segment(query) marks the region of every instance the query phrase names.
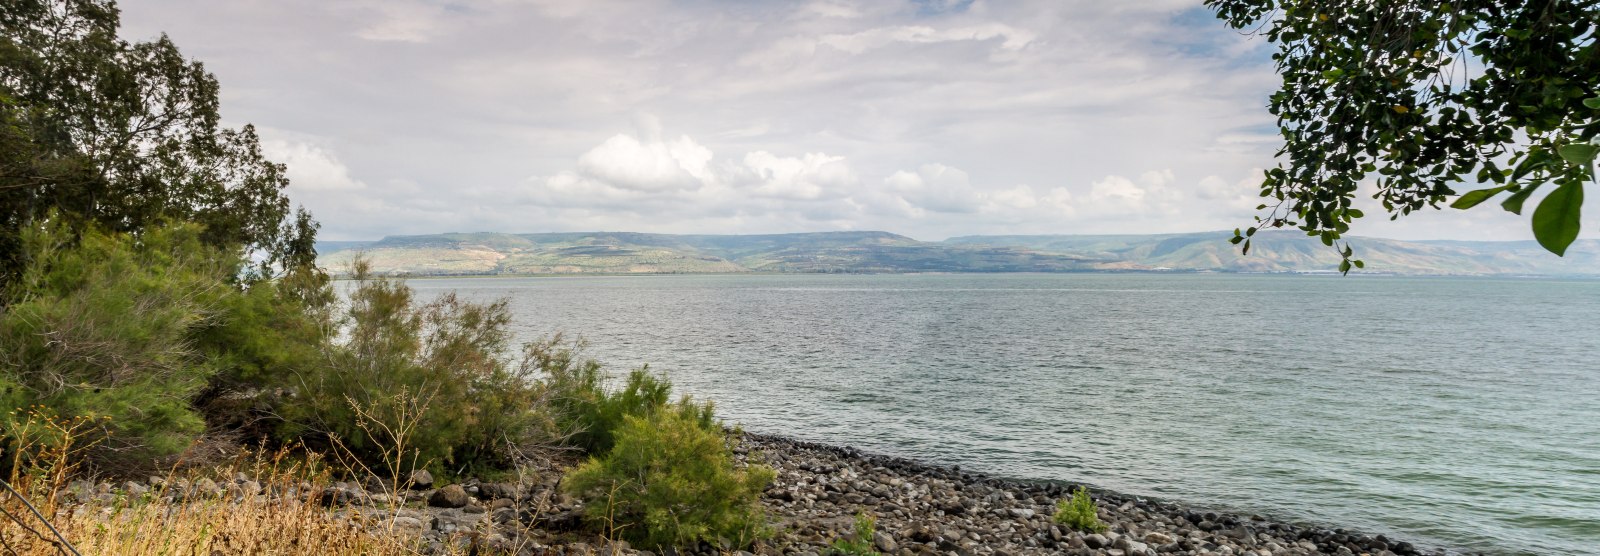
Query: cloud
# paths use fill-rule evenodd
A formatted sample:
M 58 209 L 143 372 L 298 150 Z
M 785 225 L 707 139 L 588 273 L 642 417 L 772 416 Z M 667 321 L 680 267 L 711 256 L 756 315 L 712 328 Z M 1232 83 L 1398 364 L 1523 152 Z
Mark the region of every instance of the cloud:
M 124 36 L 144 40 L 164 32 L 220 79 L 228 125 L 253 122 L 262 129 L 270 156 L 289 165 L 292 199 L 313 209 L 330 240 L 457 231 L 625 230 L 718 233 L 885 229 L 927 239 L 982 233 L 1108 233 L 1228 229 L 1248 223 L 1256 203 L 1256 169 L 1274 166 L 1275 121 L 1261 106 L 1279 83 L 1265 45 L 1224 27 L 1194 1 L 1132 2 L 869 2 L 838 0 L 779 3 L 511 0 L 442 4 L 431 0 L 231 2 L 172 0 L 123 6 Z M 1491 216 L 1496 225 L 1467 225 L 1479 216 L 1431 212 L 1399 227 L 1372 218 L 1355 232 L 1474 239 L 1529 237 L 1525 218 Z M 673 132 L 665 134 L 650 113 L 666 117 Z
M 920 166 L 916 172 L 898 171 L 886 178 L 885 183 L 911 205 L 924 210 L 948 213 L 969 213 L 978 211 L 983 200 L 980 194 L 971 184 L 968 172 L 940 164 L 934 163 Z
M 691 189 L 701 186 L 709 176 L 707 166 L 712 156 L 712 152 L 685 136 L 671 142 L 643 143 L 630 135 L 618 134 L 583 154 L 578 160 L 578 168 L 580 173 L 618 188 L 642 191 L 657 191 L 677 189 Z
M 844 189 L 857 181 L 842 157 L 828 155 L 824 153 L 806 153 L 799 157 L 781 157 L 762 150 L 743 155 L 743 166 L 732 168 L 730 180 L 757 196 L 804 201 L 811 201 L 842 195 Z
M 352 178 L 348 167 L 326 148 L 309 142 L 269 139 L 262 142 L 263 153 L 268 158 L 286 165 L 286 174 L 295 192 L 351 191 L 366 188 L 364 184 Z

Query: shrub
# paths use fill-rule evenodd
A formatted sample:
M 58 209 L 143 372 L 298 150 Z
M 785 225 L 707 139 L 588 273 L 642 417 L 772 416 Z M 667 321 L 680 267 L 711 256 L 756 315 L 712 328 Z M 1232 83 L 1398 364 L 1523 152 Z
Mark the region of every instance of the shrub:
M 654 411 L 645 416 L 626 415 L 615 433 L 615 446 L 602 457 L 594 457 L 567 475 L 564 489 L 585 501 L 588 521 L 604 528 L 608 536 L 620 537 L 648 548 L 690 547 L 704 541 L 728 550 L 745 547 L 769 533 L 758 498 L 775 475 L 771 469 L 758 466 L 737 470 L 724 435 L 707 430 L 689 411 Z
M 831 545 L 831 553 L 836 555 L 851 556 L 879 556 L 878 552 L 874 549 L 875 519 L 863 511 L 855 516 L 855 526 L 852 537 L 845 539 L 836 539 Z
M 418 303 L 403 281 L 371 276 L 359 260 L 345 318 L 344 342 L 323 345 L 322 364 L 301 375 L 290 386 L 296 393 L 282 403 L 287 421 L 279 434 L 286 439 L 306 439 L 323 450 L 335 445 L 370 463 L 386 460 L 385 452 L 401 441 L 392 430 L 397 422 L 409 421 L 411 449 L 401 466 L 409 468 L 428 466 L 445 475 L 510 466 L 520 450 L 554 435 L 544 401 L 545 387 L 536 380 L 537 362 L 511 363 L 507 355 L 509 311 L 504 300 L 483 304 L 465 301 L 449 293 L 429 303 Z
M 615 444 L 615 432 L 628 416 L 645 416 L 666 407 L 680 412 L 705 431 L 720 432 L 720 425 L 715 421 L 713 405 L 709 403 L 696 403 L 686 397 L 673 404 L 669 404 L 671 385 L 669 381 L 651 374 L 647 366 L 630 373 L 621 388 L 611 389 L 606 388 L 607 376 L 596 361 L 580 359 L 581 344 L 565 345 L 560 335 L 527 345 L 525 361 L 539 372 L 550 390 L 551 408 L 559 427 L 566 433 L 567 443 L 591 454 L 605 454 Z
M 1074 492 L 1071 500 L 1058 500 L 1057 511 L 1054 515 L 1054 521 L 1079 531 L 1097 533 L 1105 531 L 1109 528 L 1098 519 L 1096 507 L 1086 487 L 1079 486 Z
M 153 227 L 136 236 L 89 230 L 76 239 L 60 223 L 47 223 L 23 233 L 28 263 L 19 279 L 9 287 L 0 320 L 0 407 L 34 407 L 46 417 L 83 417 L 105 423 L 98 438 L 85 439 L 97 447 L 84 455 L 99 466 L 135 467 L 149 465 L 152 459 L 182 451 L 202 431 L 204 423 L 189 403 L 214 375 L 217 368 L 194 349 L 194 335 L 214 323 L 221 300 L 238 293 L 227 282 L 238 271 L 241 257 L 202 245 L 199 226 L 183 224 Z M 21 424 L 16 417 L 0 414 L 0 451 L 11 449 L 4 445 Z

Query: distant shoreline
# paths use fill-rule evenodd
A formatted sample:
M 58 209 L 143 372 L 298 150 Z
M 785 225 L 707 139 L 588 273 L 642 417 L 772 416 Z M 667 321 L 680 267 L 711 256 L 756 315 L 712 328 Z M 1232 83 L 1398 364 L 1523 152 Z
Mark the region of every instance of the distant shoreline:
M 969 276 L 1002 275 L 1043 276 L 1060 275 L 1218 275 L 1243 276 L 1340 277 L 1353 279 L 1368 278 L 1438 278 L 1461 279 L 1577 281 L 1600 280 L 1600 275 L 1448 274 L 1412 274 L 1369 272 L 1354 272 L 1342 277 L 1338 272 L 1308 271 L 1250 272 L 1206 270 L 1146 270 L 1128 269 L 1036 272 L 1012 271 L 983 272 L 979 271 L 959 272 L 778 272 L 753 271 L 749 272 L 609 273 L 473 273 L 449 274 L 374 273 L 374 276 L 412 280 L 453 279 L 545 278 L 624 277 L 685 277 L 792 276 Z M 334 279 L 340 281 L 354 280 L 348 273 L 329 273 Z

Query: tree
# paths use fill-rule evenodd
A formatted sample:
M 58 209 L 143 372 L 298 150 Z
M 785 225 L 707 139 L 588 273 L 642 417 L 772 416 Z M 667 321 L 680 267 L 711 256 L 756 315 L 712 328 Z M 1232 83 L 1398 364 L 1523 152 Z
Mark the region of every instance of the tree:
M 253 126 L 233 130 L 219 125 L 217 81 L 200 63 L 186 59 L 166 36 L 147 42 L 130 43 L 116 36 L 120 14 L 112 0 L 6 0 L 0 4 L 0 154 L 4 156 L 0 198 L 0 286 L 20 271 L 16 245 L 22 225 L 54 213 L 78 230 L 91 223 L 113 232 L 135 232 L 162 221 L 190 221 L 202 224 L 207 245 L 249 253 L 257 259 L 252 275 L 266 276 L 274 269 L 310 264 L 314 258 L 312 242 L 317 226 L 303 211 L 294 214 L 283 191 L 287 184 L 283 166 L 265 159 Z
M 1578 235 L 1585 183 L 1594 181 L 1600 131 L 1600 54 L 1595 45 L 1600 25 L 1600 0 L 1465 0 L 1447 3 L 1416 0 L 1205 0 L 1229 26 L 1263 36 L 1279 47 L 1273 58 L 1284 83 L 1268 102 L 1285 142 L 1278 155 L 1288 160 L 1266 173 L 1257 225 L 1234 235 L 1247 254 L 1251 238 L 1260 227 L 1295 226 L 1341 251 L 1343 271 L 1362 266 L 1344 236 L 1353 220 L 1364 215 L 1351 205 L 1361 181 L 1376 175 L 1377 198 L 1394 219 L 1454 198 L 1451 207 L 1467 210 L 1503 193 L 1502 208 L 1520 215 L 1529 196 L 1543 188 L 1549 192 L 1530 215 L 1534 235 L 1542 246 L 1560 256 Z M 1473 182 L 1484 187 L 1458 195 L 1454 187 Z

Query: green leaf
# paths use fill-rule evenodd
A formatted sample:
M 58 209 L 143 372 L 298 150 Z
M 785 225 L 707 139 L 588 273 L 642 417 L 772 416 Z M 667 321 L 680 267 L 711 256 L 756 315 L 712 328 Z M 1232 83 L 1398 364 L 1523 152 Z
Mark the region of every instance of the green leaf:
M 1587 143 L 1576 143 L 1559 147 L 1558 152 L 1562 158 L 1573 164 L 1587 164 L 1595 160 L 1597 154 L 1600 154 L 1600 145 L 1596 145 Z
M 1494 196 L 1511 188 L 1511 185 L 1489 188 L 1471 191 L 1464 194 L 1450 205 L 1452 208 L 1461 209 L 1469 209 L 1485 201 Z
M 1345 70 L 1338 68 L 1325 71 L 1322 75 L 1324 79 L 1331 81 L 1336 80 L 1343 76 Z
M 1339 267 L 1339 271 L 1344 274 L 1348 274 L 1352 266 L 1351 260 L 1343 260 Z
M 1515 192 L 1503 202 L 1501 206 L 1508 211 L 1520 215 L 1525 200 L 1538 188 L 1536 184 L 1531 184 Z
M 1550 194 L 1541 202 L 1532 215 L 1532 225 L 1535 237 L 1542 246 L 1559 256 L 1564 256 L 1564 252 L 1580 233 L 1580 211 L 1583 200 L 1583 186 L 1579 183 L 1566 183 Z
M 1356 268 L 1360 269 L 1364 268 L 1364 262 L 1361 260 L 1352 260 L 1353 263 Z
M 1588 108 L 1600 110 L 1600 97 L 1595 97 L 1583 100 L 1583 104 Z

